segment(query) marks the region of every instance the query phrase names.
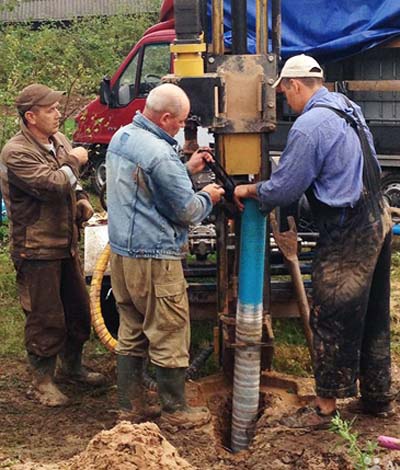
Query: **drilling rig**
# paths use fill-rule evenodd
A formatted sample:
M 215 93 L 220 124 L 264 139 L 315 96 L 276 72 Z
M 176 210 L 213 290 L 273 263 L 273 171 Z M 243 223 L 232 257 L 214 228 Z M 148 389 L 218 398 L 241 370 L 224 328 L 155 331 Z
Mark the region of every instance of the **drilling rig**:
M 273 0 L 269 10 L 266 0 L 256 0 L 256 54 L 249 54 L 247 47 L 247 0 L 231 1 L 232 45 L 231 50 L 224 50 L 224 17 L 223 0 L 212 0 L 211 5 L 197 0 L 175 0 L 174 7 L 176 38 L 170 47 L 174 58 L 174 73 L 164 79 L 179 86 L 189 95 L 191 103 L 190 128 L 185 135 L 192 141 L 196 125 L 209 128 L 214 134 L 216 163 L 223 168 L 223 176 L 215 175 L 223 184 L 227 180 L 244 182 L 266 180 L 270 173 L 269 136 L 276 128 L 276 97 L 272 85 L 277 74 L 277 66 L 280 54 L 280 2 Z M 216 215 L 217 253 L 217 305 L 219 326 L 218 330 L 220 359 L 225 373 L 233 377 L 232 426 L 232 450 L 236 452 L 247 448 L 258 411 L 261 368 L 267 366 L 272 354 L 272 339 L 270 321 L 270 289 L 268 220 L 260 211 L 255 200 L 246 200 L 243 215 L 222 209 Z M 268 17 L 272 23 L 272 38 L 268 37 Z M 207 5 L 211 10 L 211 15 L 207 15 Z M 206 20 L 207 16 L 211 18 L 211 25 Z M 235 248 L 230 250 L 233 241 Z

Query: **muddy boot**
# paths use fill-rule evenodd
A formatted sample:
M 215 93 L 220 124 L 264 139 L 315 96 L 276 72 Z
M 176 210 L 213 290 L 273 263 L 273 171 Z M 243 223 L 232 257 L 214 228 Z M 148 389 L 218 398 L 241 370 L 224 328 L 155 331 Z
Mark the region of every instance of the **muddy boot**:
M 156 366 L 156 373 L 158 388 L 162 410 L 160 425 L 164 427 L 171 432 L 175 432 L 181 429 L 188 429 L 206 424 L 210 421 L 211 417 L 209 410 L 203 407 L 192 407 L 187 405 L 185 395 L 185 368 L 164 368 Z
M 62 353 L 60 353 L 61 367 L 58 371 L 57 376 L 58 380 L 95 386 L 105 385 L 106 381 L 105 376 L 100 373 L 89 371 L 82 363 L 82 351 L 83 345 L 78 345 L 73 347 L 67 345 Z
M 69 401 L 67 397 L 60 391 L 53 381 L 54 372 L 56 363 L 56 356 L 50 357 L 42 357 L 29 353 L 28 354 L 28 358 L 33 370 L 32 384 L 27 393 L 28 398 L 33 399 L 46 406 L 53 407 L 66 405 Z
M 147 401 L 143 385 L 143 373 L 144 361 L 142 357 L 122 355 L 117 354 L 117 380 L 118 416 L 118 421 L 126 420 L 135 423 L 153 419 L 161 415 L 161 411 L 160 407 L 155 405 L 150 406 Z

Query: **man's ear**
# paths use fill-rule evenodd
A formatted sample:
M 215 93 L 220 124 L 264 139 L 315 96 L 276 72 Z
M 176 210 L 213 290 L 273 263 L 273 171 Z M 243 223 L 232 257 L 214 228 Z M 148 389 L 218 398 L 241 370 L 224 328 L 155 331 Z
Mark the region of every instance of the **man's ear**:
M 29 110 L 25 112 L 24 117 L 26 121 L 30 124 L 36 124 L 36 120 L 34 112 L 30 110 Z
M 171 118 L 171 113 L 167 112 L 166 112 L 162 114 L 160 118 L 160 123 L 162 126 L 168 123 L 170 116 Z
M 291 79 L 290 81 L 291 83 L 291 87 L 294 89 L 295 93 L 299 93 L 301 89 L 301 83 L 300 81 L 295 79 Z

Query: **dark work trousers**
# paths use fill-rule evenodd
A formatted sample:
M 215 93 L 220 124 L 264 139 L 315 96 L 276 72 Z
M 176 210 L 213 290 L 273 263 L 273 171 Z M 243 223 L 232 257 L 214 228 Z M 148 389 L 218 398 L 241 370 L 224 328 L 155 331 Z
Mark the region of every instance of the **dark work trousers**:
M 42 357 L 50 357 L 56 355 L 69 345 L 73 349 L 79 349 L 90 336 L 90 308 L 89 299 L 78 256 L 66 259 L 54 260 L 13 260 L 17 273 L 17 283 L 21 304 L 26 316 L 25 333 L 25 344 L 27 352 Z
M 390 399 L 391 373 L 390 346 L 390 275 L 391 253 L 391 228 L 388 217 L 367 202 L 361 202 L 354 208 L 320 210 L 314 214 L 320 233 L 313 265 L 313 304 L 310 320 L 314 336 L 314 347 L 315 355 L 314 368 L 317 396 L 328 398 L 343 398 L 357 395 L 357 381 L 359 381 L 361 395 L 364 399 L 386 402 Z

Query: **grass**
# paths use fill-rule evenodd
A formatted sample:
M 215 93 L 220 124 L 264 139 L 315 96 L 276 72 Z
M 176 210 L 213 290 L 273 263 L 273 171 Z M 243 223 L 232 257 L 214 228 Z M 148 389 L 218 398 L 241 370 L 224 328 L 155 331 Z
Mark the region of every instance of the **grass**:
M 0 357 L 5 356 L 20 356 L 24 354 L 23 336 L 22 334 L 24 322 L 24 315 L 19 305 L 15 281 L 15 273 L 10 259 L 6 250 L 1 249 L 0 254 Z
M 275 348 L 273 360 L 273 369 L 277 371 L 302 377 L 307 377 L 312 375 L 312 367 L 303 329 L 301 319 L 297 318 L 285 318 L 273 320 L 273 328 L 275 339 Z
M 394 250 L 392 254 L 392 266 L 391 275 L 392 285 L 391 308 L 392 319 L 391 326 L 391 338 L 392 356 L 396 359 L 399 364 L 400 360 L 400 241 L 395 238 L 393 246 Z

